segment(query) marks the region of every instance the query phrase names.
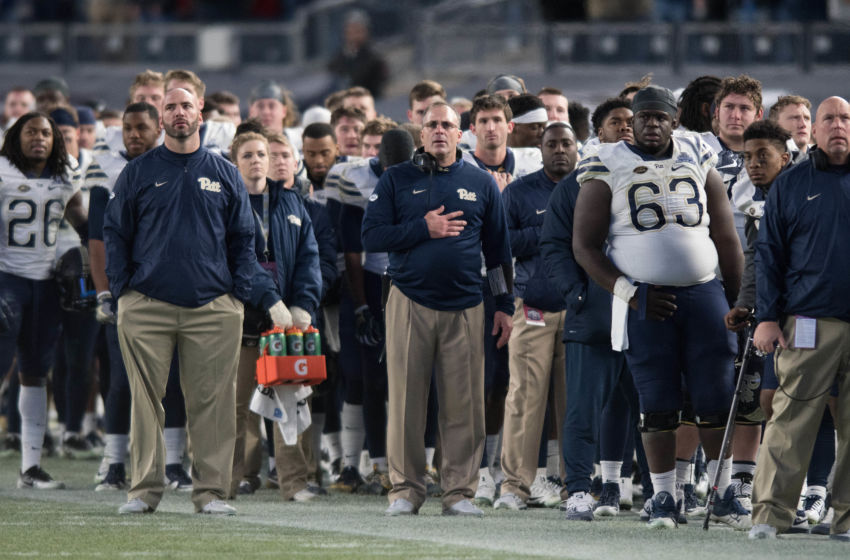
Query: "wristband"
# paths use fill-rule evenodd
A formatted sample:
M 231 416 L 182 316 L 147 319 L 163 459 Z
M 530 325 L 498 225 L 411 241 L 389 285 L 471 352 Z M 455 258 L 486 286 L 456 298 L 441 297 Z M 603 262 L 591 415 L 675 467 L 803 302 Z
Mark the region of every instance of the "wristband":
M 623 275 L 620 275 L 615 282 L 613 292 L 615 296 L 616 296 L 628 304 L 636 292 L 638 287 L 634 285 Z
M 97 292 L 96 300 L 99 302 L 107 297 L 111 298 L 112 297 L 111 292 L 107 291 L 103 291 L 98 293 Z

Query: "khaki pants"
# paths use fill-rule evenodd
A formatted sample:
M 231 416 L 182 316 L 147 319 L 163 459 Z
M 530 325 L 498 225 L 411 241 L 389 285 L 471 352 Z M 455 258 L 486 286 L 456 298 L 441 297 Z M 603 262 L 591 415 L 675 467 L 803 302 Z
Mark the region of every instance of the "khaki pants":
M 817 319 L 816 349 L 794 349 L 795 319 L 789 316 L 783 332 L 789 349 L 777 349 L 775 356 L 776 373 L 780 386 L 773 399 L 773 415 L 767 424 L 762 445 L 758 457 L 753 490 L 753 523 L 773 525 L 780 532 L 787 531 L 793 522 L 801 488 L 808 469 L 816 435 L 829 397 L 830 388 L 837 379 L 839 392 L 835 421 L 838 437 L 838 446 L 835 460 L 832 505 L 836 511 L 831 530 L 833 534 L 850 531 L 850 323 L 833 319 Z
M 198 512 L 211 500 L 226 498 L 230 484 L 235 432 L 235 378 L 242 323 L 243 305 L 228 293 L 198 308 L 181 307 L 148 297 L 131 290 L 119 298 L 117 327 L 120 345 L 132 394 L 130 441 L 130 462 L 132 486 L 128 492 L 129 499 L 139 498 L 154 509 L 163 495 L 165 458 L 163 438 L 164 411 L 161 404 L 165 391 L 171 359 L 176 345 L 178 353 L 181 385 L 186 405 L 188 434 L 193 448 L 192 476 L 193 482 L 192 500 Z
M 548 440 L 549 433 L 541 434 L 551 385 L 553 389 L 553 421 L 560 435 L 566 406 L 565 367 L 565 347 L 562 340 L 565 312 L 543 312 L 545 326 L 527 325 L 522 299 L 517 299 L 509 348 L 510 381 L 505 404 L 501 465 L 506 477 L 502 485 L 502 494 L 513 493 L 524 501 L 528 499 L 538 464 L 538 454 L 541 438 Z
M 258 483 L 262 459 L 262 451 L 260 429 L 261 417 L 250 410 L 250 403 L 257 385 L 256 378 L 256 362 L 258 355 L 258 348 L 242 346 L 239 353 L 239 361 L 236 378 L 236 433 L 230 491 L 230 496 L 235 496 L 240 482 L 245 479 Z
M 444 492 L 442 499 L 444 509 L 459 501 L 473 498 L 477 487 L 477 474 L 484 447 L 484 359 L 483 304 L 460 311 L 437 311 L 415 303 L 394 286 L 390 290 L 386 311 L 388 388 L 389 398 L 387 448 L 389 474 L 393 487 L 389 494 L 390 503 L 399 498 L 408 499 L 417 510 L 426 498 L 424 436 L 428 395 L 431 378 L 435 374 L 439 406 L 438 425 L 442 451 L 441 482 Z
M 312 425 L 299 435 L 295 445 L 286 445 L 278 425 L 273 423 L 273 434 L 267 434 L 273 438 L 275 449 L 275 463 L 281 497 L 285 500 L 291 500 L 296 493 L 306 488 L 310 469 L 309 461 L 312 454 Z M 310 406 L 310 398 L 308 398 L 308 406 Z

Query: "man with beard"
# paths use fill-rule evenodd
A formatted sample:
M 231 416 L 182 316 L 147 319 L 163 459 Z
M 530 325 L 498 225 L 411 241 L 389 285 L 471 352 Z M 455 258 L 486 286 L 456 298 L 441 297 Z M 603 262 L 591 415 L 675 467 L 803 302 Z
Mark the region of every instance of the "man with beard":
M 229 489 L 235 436 L 235 375 L 243 318 L 243 302 L 249 299 L 256 258 L 254 251 L 254 223 L 247 192 L 235 167 L 200 146 L 200 103 L 194 92 L 176 87 L 166 93 L 161 120 L 166 132 L 165 144 L 130 161 L 120 175 L 107 206 L 104 234 L 110 290 L 118 302 L 117 328 L 132 395 L 130 461 L 133 474 L 127 503 L 118 510 L 122 514 L 151 513 L 158 505 L 164 492 L 165 462 L 162 431 L 164 415 L 160 402 L 165 392 L 171 358 L 176 346 L 194 456 L 192 499 L 197 513 L 233 515 L 236 510 L 223 501 Z

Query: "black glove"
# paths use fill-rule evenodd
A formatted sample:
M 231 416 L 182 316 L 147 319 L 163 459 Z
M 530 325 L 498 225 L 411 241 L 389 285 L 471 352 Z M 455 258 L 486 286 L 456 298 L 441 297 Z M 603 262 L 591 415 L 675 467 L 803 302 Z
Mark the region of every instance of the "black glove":
M 355 331 L 357 340 L 365 346 L 374 347 L 378 346 L 384 341 L 384 328 L 382 322 L 374 316 L 366 304 L 355 310 L 356 322 L 356 327 Z
M 10 331 L 11 331 L 13 318 L 14 313 L 3 298 L 0 298 L 0 335 L 5 334 Z

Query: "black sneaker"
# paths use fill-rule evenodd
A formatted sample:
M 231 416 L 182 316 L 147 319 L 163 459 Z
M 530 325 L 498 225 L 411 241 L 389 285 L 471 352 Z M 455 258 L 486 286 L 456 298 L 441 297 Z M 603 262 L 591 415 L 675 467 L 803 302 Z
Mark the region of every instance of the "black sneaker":
M 186 472 L 182 465 L 178 463 L 165 465 L 165 482 L 167 487 L 174 490 L 184 492 L 192 491 L 193 487 L 191 478 Z
M 678 514 L 681 506 L 681 502 L 677 503 L 674 498 L 670 493 L 662 491 L 657 494 L 652 500 L 652 506 L 650 517 L 647 525 L 651 528 L 675 528 L 678 524 Z
M 603 484 L 601 494 L 598 502 L 594 511 L 594 517 L 608 517 L 617 516 L 619 513 L 620 491 L 618 482 L 609 482 Z
M 0 457 L 4 458 L 6 457 L 10 457 L 17 454 L 18 456 L 21 452 L 21 440 L 19 434 L 7 434 L 1 444 L 0 442 Z
M 239 484 L 237 488 L 237 494 L 242 495 L 249 495 L 254 494 L 256 489 L 252 483 L 248 480 L 243 480 Z
M 93 459 L 98 457 L 98 453 L 94 450 L 88 440 L 84 437 L 78 434 L 73 434 L 67 436 L 63 441 L 61 448 L 63 457 L 71 459 Z
M 352 493 L 356 491 L 359 486 L 363 484 L 363 480 L 356 468 L 352 466 L 348 466 L 343 468 L 338 478 L 330 487 L 333 490 L 348 493 Z
M 126 488 L 126 480 L 125 465 L 122 463 L 114 463 L 109 465 L 108 471 L 102 482 L 95 487 L 95 491 L 105 491 L 122 490 Z
M 53 490 L 65 488 L 65 483 L 56 481 L 38 465 L 31 467 L 24 472 L 19 474 L 19 478 L 17 483 L 17 487 L 23 489 Z

